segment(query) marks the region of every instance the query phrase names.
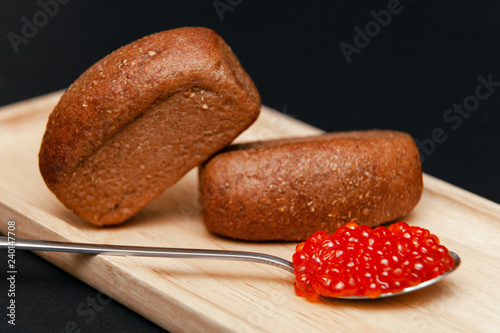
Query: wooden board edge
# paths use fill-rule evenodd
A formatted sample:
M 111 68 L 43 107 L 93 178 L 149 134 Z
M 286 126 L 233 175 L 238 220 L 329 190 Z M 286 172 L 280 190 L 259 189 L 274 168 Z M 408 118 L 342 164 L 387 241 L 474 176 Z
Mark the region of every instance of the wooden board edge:
M 180 323 L 175 321 L 166 321 L 163 315 L 165 311 L 175 314 L 183 314 L 185 318 L 182 323 L 182 329 L 191 332 L 226 332 L 228 328 L 223 326 L 217 321 L 212 319 L 208 316 L 201 316 L 197 313 L 195 308 L 188 308 L 160 290 L 153 294 L 149 284 L 136 276 L 131 277 L 133 281 L 132 287 L 136 288 L 133 293 L 137 290 L 143 290 L 148 303 L 152 301 L 159 307 L 157 311 L 152 312 L 146 304 L 139 302 L 135 298 L 133 302 L 118 284 L 110 284 L 114 277 L 129 274 L 125 267 L 119 263 L 124 257 L 95 256 L 85 265 L 74 265 L 74 260 L 85 262 L 84 258 L 90 258 L 86 255 L 79 254 L 39 251 L 32 251 L 37 255 L 51 263 L 95 289 L 127 307 L 168 331 L 180 331 Z M 78 232 L 77 228 L 54 216 L 49 217 L 57 220 L 64 226 L 64 230 L 54 230 L 41 223 L 48 214 L 42 210 L 27 204 L 18 197 L 1 187 L 0 188 L 0 198 L 9 198 L 0 201 L 0 233 L 7 235 L 7 221 L 16 221 L 16 227 L 15 238 L 39 239 L 66 242 L 76 242 L 71 236 Z M 98 271 L 97 266 L 108 266 L 108 275 L 96 277 L 93 272 Z M 77 242 L 83 242 L 79 238 Z
M 289 126 L 293 128 L 300 128 L 305 134 L 303 135 L 315 135 L 322 134 L 326 133 L 326 132 L 316 127 L 306 123 L 297 119 L 292 115 L 280 112 L 267 106 L 262 105 L 261 110 L 261 114 L 263 118 L 267 118 L 266 121 L 272 125 L 273 121 L 277 121 L 274 119 L 284 119 L 280 125 L 275 124 L 275 126 Z
M 64 90 L 60 90 L 48 94 L 22 101 L 14 103 L 0 107 L 0 121 L 7 121 L 25 117 L 37 112 L 41 110 L 52 109 L 57 103 L 64 92 Z
M 428 174 L 424 174 L 424 191 L 428 191 L 442 197 L 466 207 L 474 211 L 478 211 L 482 214 L 492 217 L 500 221 L 500 204 L 494 202 L 471 192 Z

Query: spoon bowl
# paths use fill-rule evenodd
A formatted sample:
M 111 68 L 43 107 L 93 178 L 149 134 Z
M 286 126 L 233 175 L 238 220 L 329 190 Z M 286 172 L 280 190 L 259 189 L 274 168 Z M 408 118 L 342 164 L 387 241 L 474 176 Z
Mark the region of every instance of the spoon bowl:
M 0 236 L 0 249 L 6 249 L 14 247 L 18 250 L 61 252 L 100 255 L 129 256 L 156 257 L 188 259 L 202 259 L 223 260 L 242 261 L 253 262 L 271 265 L 285 270 L 294 274 L 294 267 L 293 263 L 285 259 L 271 255 L 256 252 L 201 249 L 146 247 L 79 243 L 24 239 L 16 238 L 11 241 L 8 237 Z M 457 269 L 461 261 L 459 256 L 454 252 L 449 252 L 455 263 L 454 267 L 443 274 L 414 286 L 406 288 L 399 292 L 395 293 L 384 293 L 376 298 L 385 298 L 404 294 L 424 288 L 433 284 L 439 281 Z M 335 297 L 339 299 L 357 299 L 361 300 L 366 299 L 374 299 L 367 296 L 349 296 L 345 297 Z
M 455 263 L 454 267 L 438 276 L 432 279 L 424 281 L 414 286 L 408 287 L 398 292 L 394 293 L 385 293 L 375 298 L 384 298 L 396 296 L 404 294 L 418 290 L 429 286 L 439 281 L 457 269 L 461 261 L 459 256 L 453 251 L 449 251 L 450 256 L 452 257 Z M 349 296 L 347 297 L 335 297 L 338 299 L 351 299 L 349 300 L 358 299 L 360 300 L 365 299 L 372 299 L 367 296 Z

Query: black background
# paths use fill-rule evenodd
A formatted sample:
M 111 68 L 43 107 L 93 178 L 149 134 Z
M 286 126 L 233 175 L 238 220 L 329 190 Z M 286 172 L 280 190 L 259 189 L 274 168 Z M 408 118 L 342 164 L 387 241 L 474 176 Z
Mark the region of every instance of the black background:
M 375 19 L 370 12 L 386 9 L 389 1 L 278 1 L 264 0 L 154 1 L 66 1 L 47 22 L 39 21 L 39 30 L 16 47 L 9 39 L 15 34 L 22 37 L 25 20 L 31 21 L 42 9 L 38 1 L 3 1 L 0 5 L 0 106 L 65 88 L 93 63 L 119 47 L 151 33 L 184 26 L 204 26 L 216 30 L 232 48 L 258 87 L 264 104 L 327 131 L 384 128 L 406 131 L 420 142 L 427 142 L 423 164 L 425 172 L 496 202 L 500 203 L 499 149 L 500 87 L 496 88 L 467 118 L 462 118 L 460 123 L 444 119 L 447 110 L 474 95 L 481 76 L 500 83 L 500 3 L 496 1 L 445 1 L 401 0 L 398 14 L 393 14 L 389 23 L 373 33 L 368 44 L 351 55 L 351 63 L 347 62 L 339 45 L 343 42 L 354 45 L 355 27 L 365 30 L 365 25 Z M 66 323 L 74 320 L 82 331 L 131 332 L 141 330 L 153 332 L 159 328 L 115 302 L 109 303 L 88 323 L 74 311 L 88 297 L 98 297 L 98 292 L 32 254 L 18 253 L 17 329 L 21 332 L 64 332 Z M 432 142 L 432 132 L 440 128 L 446 137 L 444 142 Z M 1 315 L 0 331 L 7 329 L 5 316 Z M 227 4 L 226 10 L 215 10 L 214 3 Z M 0 259 L 0 265 L 5 272 L 6 259 Z M 1 291 L 0 301 L 6 298 L 6 291 Z

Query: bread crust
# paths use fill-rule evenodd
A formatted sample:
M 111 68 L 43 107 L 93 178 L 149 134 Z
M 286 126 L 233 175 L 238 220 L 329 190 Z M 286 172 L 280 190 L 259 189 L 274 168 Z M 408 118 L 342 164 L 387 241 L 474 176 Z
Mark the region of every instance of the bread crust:
M 340 226 L 352 221 L 373 227 L 402 217 L 410 212 L 420 199 L 423 188 L 421 165 L 417 147 L 409 134 L 393 131 L 364 131 L 334 133 L 311 137 L 258 142 L 231 146 L 214 156 L 200 168 L 200 187 L 203 204 L 203 216 L 206 226 L 211 232 L 231 238 L 254 241 L 278 240 L 285 241 L 303 241 L 320 229 L 331 234 Z
M 39 153 L 39 167 L 46 184 L 59 200 L 79 216 L 96 225 L 118 224 L 128 219 L 193 168 L 227 145 L 256 119 L 260 111 L 260 98 L 256 87 L 226 43 L 214 31 L 204 28 L 180 28 L 151 35 L 118 49 L 92 66 L 77 79 L 64 94 L 50 116 Z

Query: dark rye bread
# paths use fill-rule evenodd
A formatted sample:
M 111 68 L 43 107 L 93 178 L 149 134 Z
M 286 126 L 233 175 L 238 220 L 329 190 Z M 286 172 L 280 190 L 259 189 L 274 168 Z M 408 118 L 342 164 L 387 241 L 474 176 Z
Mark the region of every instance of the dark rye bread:
M 321 230 L 331 234 L 339 227 L 351 221 L 373 227 L 401 217 L 410 212 L 419 201 L 423 189 L 422 170 L 417 147 L 410 135 L 401 132 L 374 130 L 366 131 L 333 133 L 313 137 L 275 140 L 229 146 L 205 163 L 200 170 L 200 186 L 203 203 L 203 218 L 208 229 L 214 233 L 236 239 L 256 241 L 274 240 L 295 241 L 305 240 L 315 232 Z
M 256 120 L 260 111 L 260 99 L 257 89 L 227 44 L 214 31 L 203 28 L 181 28 L 151 35 L 118 49 L 98 62 L 81 75 L 64 94 L 50 116 L 39 154 L 39 167 L 46 184 L 59 200 L 76 214 L 96 225 L 118 224 L 128 219 L 193 168 L 227 145 Z

